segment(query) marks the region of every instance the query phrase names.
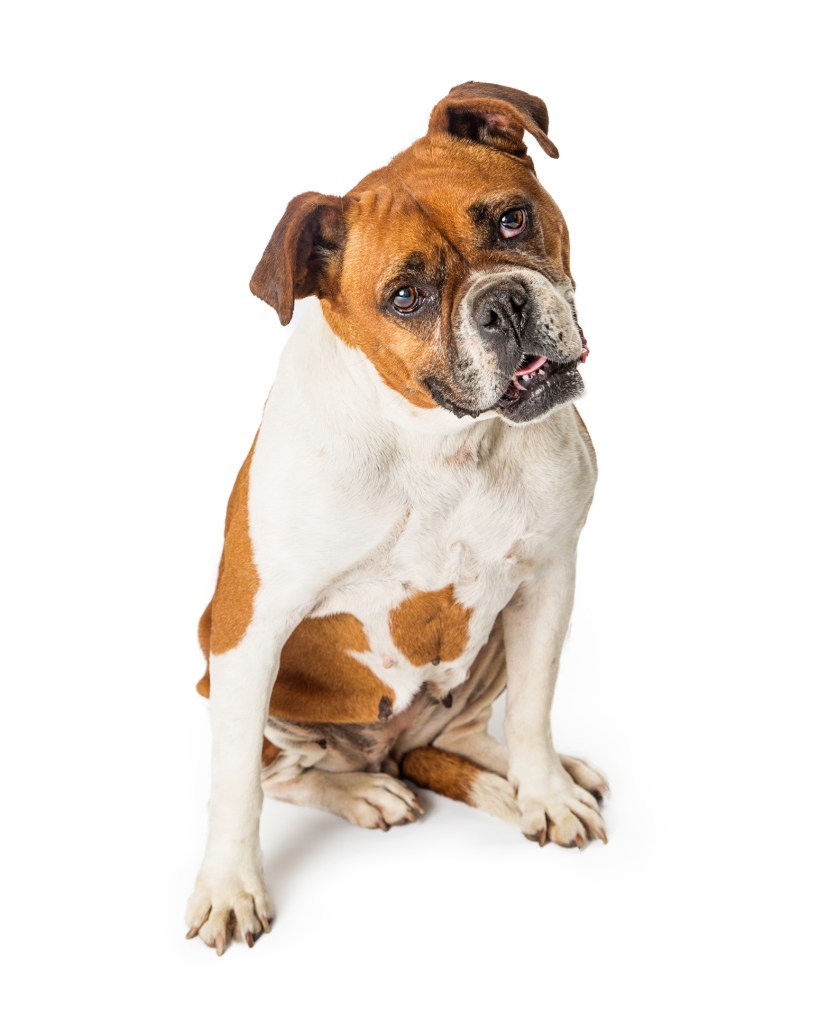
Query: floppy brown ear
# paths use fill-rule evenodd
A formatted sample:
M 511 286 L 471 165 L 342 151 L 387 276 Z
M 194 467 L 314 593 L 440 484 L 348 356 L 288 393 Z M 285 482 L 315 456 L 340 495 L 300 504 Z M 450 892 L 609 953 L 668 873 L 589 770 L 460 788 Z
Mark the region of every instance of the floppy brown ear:
M 283 326 L 291 321 L 295 300 L 310 295 L 323 295 L 329 292 L 334 268 L 344 240 L 344 224 L 341 198 L 308 191 L 292 199 L 278 224 L 251 278 L 250 289 L 257 296 L 275 308 Z
M 548 136 L 549 121 L 547 108 L 542 100 L 523 91 L 489 83 L 468 82 L 452 88 L 446 98 L 436 105 L 431 114 L 428 133 L 441 132 L 493 147 L 520 158 L 526 157 L 526 147 L 523 141 L 524 130 L 533 136 L 541 147 L 550 157 L 558 158 L 558 150 Z

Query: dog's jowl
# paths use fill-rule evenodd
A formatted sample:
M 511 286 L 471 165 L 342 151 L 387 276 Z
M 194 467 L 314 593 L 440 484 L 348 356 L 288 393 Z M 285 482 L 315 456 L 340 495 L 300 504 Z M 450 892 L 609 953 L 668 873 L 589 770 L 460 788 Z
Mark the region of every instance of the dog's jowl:
M 423 813 L 413 786 L 425 787 L 494 814 L 534 841 L 578 848 L 606 835 L 598 807 L 607 786 L 601 774 L 579 759 L 557 754 L 550 732 L 550 707 L 572 605 L 577 541 L 591 502 L 596 475 L 594 451 L 573 402 L 584 390 L 579 367 L 588 354 L 576 314 L 567 229 L 559 209 L 538 181 L 524 142 L 526 132 L 554 158 L 544 102 L 517 89 L 471 82 L 454 88 L 432 111 L 427 134 L 342 197 L 307 192 L 291 200 L 252 277 L 251 289 L 289 323 L 296 299 L 307 299 L 308 308 L 285 348 L 258 432 L 230 497 L 216 591 L 199 625 L 207 669 L 197 689 L 210 699 L 213 745 L 209 833 L 205 854 L 187 910 L 188 929 L 221 953 L 233 934 L 251 944 L 271 924 L 258 837 L 262 795 L 324 808 L 364 827 L 388 830 Z M 505 746 L 487 734 L 492 704 L 506 689 Z

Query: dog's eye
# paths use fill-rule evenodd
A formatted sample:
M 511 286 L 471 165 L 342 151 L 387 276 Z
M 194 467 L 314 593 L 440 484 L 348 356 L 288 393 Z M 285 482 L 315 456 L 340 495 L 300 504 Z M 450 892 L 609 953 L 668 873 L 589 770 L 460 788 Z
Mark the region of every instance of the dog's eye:
M 407 286 L 397 290 L 392 297 L 392 304 L 394 309 L 400 313 L 409 313 L 415 311 L 420 305 L 423 297 L 418 288 Z
M 528 215 L 526 210 L 521 207 L 506 211 L 501 217 L 499 223 L 499 227 L 500 235 L 504 238 L 512 238 L 521 234 L 527 226 L 528 222 Z

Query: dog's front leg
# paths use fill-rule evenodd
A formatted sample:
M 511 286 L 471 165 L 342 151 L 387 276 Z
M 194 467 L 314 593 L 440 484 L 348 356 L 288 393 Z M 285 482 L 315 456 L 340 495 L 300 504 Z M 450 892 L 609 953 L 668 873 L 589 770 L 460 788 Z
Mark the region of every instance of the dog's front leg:
M 191 938 L 197 933 L 221 955 L 233 929 L 252 947 L 256 935 L 270 929 L 270 911 L 264 882 L 258 823 L 263 799 L 260 774 L 263 734 L 272 688 L 287 630 L 283 627 L 264 627 L 252 622 L 239 644 L 228 652 L 210 656 L 210 702 L 212 733 L 212 776 L 208 837 L 204 858 L 185 914 Z
M 593 796 L 573 780 L 562 765 L 552 740 L 550 714 L 562 647 L 569 622 L 573 600 L 575 575 L 575 549 L 550 562 L 536 576 L 522 585 L 503 612 L 508 688 L 505 730 L 510 753 L 509 779 L 516 788 L 523 834 L 544 846 L 547 838 L 561 845 L 584 847 L 593 836 L 606 841 L 604 825 Z

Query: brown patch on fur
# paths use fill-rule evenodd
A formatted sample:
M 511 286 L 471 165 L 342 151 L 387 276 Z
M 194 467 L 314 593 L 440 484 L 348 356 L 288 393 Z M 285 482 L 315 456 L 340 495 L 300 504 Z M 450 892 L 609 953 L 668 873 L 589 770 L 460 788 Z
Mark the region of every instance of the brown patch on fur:
M 249 474 L 256 441 L 255 437 L 250 451 L 238 474 L 227 508 L 224 546 L 218 574 L 216 589 L 210 609 L 210 653 L 220 654 L 232 649 L 241 641 L 252 618 L 254 598 L 260 583 L 253 555 L 252 544 L 249 533 L 249 513 L 248 508 Z M 205 628 L 206 611 L 200 623 L 200 630 Z
M 256 438 L 238 474 L 227 507 L 223 550 L 219 567 L 215 594 L 200 618 L 198 629 L 199 644 L 206 659 L 213 653 L 223 653 L 237 645 L 243 636 L 252 618 L 254 598 L 259 586 L 259 576 L 255 565 L 249 531 L 248 495 L 250 467 L 256 443 Z M 197 692 L 208 698 L 211 688 L 208 667 L 196 686 Z
M 473 610 L 459 603 L 454 597 L 454 585 L 450 585 L 441 590 L 428 592 L 417 592 L 407 598 L 389 613 L 390 633 L 396 646 L 413 665 L 420 666 L 437 660 L 453 661 L 462 655 L 467 645 L 469 633 L 469 621 Z
M 306 618 L 299 624 L 283 648 L 279 672 L 272 692 L 269 710 L 271 716 L 294 722 L 325 722 L 339 724 L 363 724 L 377 722 L 389 716 L 395 697 L 395 692 L 350 653 L 370 650 L 362 623 L 353 614 L 341 613 L 323 617 Z
M 333 332 L 350 346 L 360 348 L 372 363 L 384 382 L 419 408 L 435 408 L 436 403 L 422 382 L 426 377 L 446 374 L 447 347 L 423 316 L 402 320 L 388 309 L 390 294 L 403 284 L 398 277 L 401 258 L 412 255 L 430 267 L 439 264 L 443 239 L 402 184 L 384 170 L 384 179 L 373 180 L 373 187 L 351 193 L 345 210 L 347 230 L 343 263 L 335 296 L 322 304 L 325 316 Z
M 211 695 L 211 668 L 205 668 L 203 674 L 196 684 L 196 692 L 202 697 L 209 699 Z
M 450 798 L 474 805 L 473 788 L 481 773 L 481 769 L 461 756 L 429 746 L 425 746 L 411 751 L 404 756 L 400 766 L 401 775 L 416 784 Z
M 207 663 L 209 656 L 209 651 L 212 615 L 212 599 L 207 606 L 200 619 L 198 627 L 198 638 L 200 647 L 206 659 L 206 668 L 203 676 L 196 685 L 197 690 L 203 697 L 209 697 L 210 693 L 210 688 L 209 667 Z
M 263 737 L 262 754 L 262 766 L 266 768 L 272 764 L 276 759 L 281 751 L 281 749 L 273 744 L 265 737 Z
M 256 438 L 243 462 L 229 499 L 225 521 L 225 539 L 213 598 L 199 620 L 199 646 L 206 662 L 213 654 L 223 654 L 239 643 L 253 617 L 254 598 L 259 587 L 259 579 L 248 527 L 247 498 L 248 481 L 256 443 Z M 211 673 L 208 666 L 196 684 L 196 692 L 205 697 L 211 696 Z

